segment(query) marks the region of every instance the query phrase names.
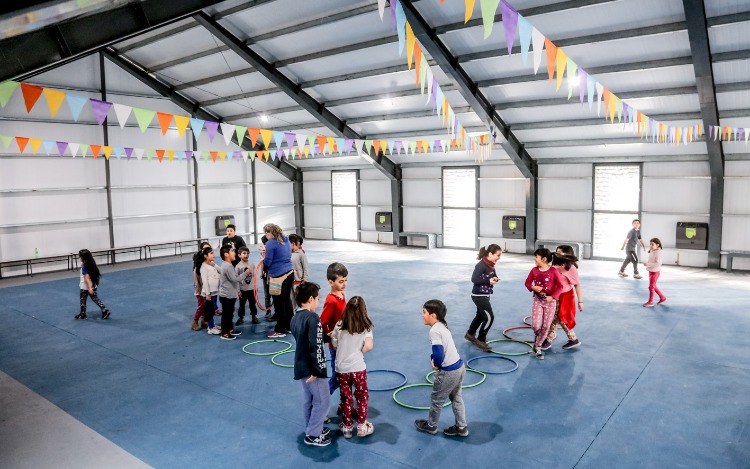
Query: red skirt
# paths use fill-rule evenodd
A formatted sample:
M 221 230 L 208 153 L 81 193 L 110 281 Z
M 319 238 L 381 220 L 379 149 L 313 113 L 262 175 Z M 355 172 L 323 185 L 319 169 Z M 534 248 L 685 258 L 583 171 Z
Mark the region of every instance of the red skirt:
M 561 294 L 559 298 L 560 309 L 559 310 L 559 319 L 566 325 L 569 330 L 574 328 L 576 324 L 575 318 L 576 312 L 576 306 L 574 288 Z

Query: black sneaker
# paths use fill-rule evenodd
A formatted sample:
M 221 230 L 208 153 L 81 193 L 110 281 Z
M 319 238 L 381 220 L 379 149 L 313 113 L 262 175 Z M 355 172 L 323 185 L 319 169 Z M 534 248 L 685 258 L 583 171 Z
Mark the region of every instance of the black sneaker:
M 239 317 L 235 324 L 235 326 L 238 326 L 244 324 L 244 319 L 243 317 Z
M 541 346 L 541 350 L 545 351 L 550 349 L 552 345 L 553 344 L 546 339 L 545 339 Z
M 331 439 L 326 436 L 322 434 L 319 437 L 315 437 L 308 435 L 305 436 L 304 441 L 305 444 L 309 445 L 322 447 L 327 446 L 331 443 Z
M 567 350 L 580 346 L 581 344 L 580 340 L 576 339 L 574 340 L 570 340 L 565 344 L 562 347 L 562 349 Z
M 103 320 L 108 319 L 111 315 L 111 311 L 107 310 L 102 313 L 102 318 Z
M 468 427 L 460 427 L 456 425 L 452 426 L 444 429 L 443 433 L 447 436 L 454 436 L 467 437 L 469 434 Z
M 233 336 L 239 336 L 243 333 L 241 332 L 233 329 L 229 331 L 229 334 Z
M 427 420 L 416 420 L 415 423 L 417 430 L 423 432 L 434 435 L 437 433 L 437 426 L 430 426 Z
M 324 437 L 328 437 L 330 433 L 330 429 L 327 427 L 323 427 L 321 434 Z
M 227 334 L 223 334 L 221 335 L 221 339 L 226 340 L 236 340 L 236 337 L 228 333 Z
M 254 324 L 259 324 L 260 322 L 260 320 L 255 316 L 253 316 L 252 319 L 251 323 Z
M 79 320 L 83 320 L 87 319 L 87 315 L 84 313 L 80 313 L 74 317 L 75 319 Z

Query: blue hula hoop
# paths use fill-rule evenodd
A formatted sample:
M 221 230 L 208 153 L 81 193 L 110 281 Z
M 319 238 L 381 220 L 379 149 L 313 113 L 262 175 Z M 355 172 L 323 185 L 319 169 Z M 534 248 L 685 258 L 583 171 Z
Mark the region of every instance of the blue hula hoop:
M 472 369 L 479 372 L 486 374 L 505 374 L 510 373 L 518 369 L 518 363 L 514 360 L 510 358 L 504 356 L 494 355 L 482 355 L 469 359 L 466 363 L 467 369 Z M 512 362 L 514 365 L 513 369 L 496 372 L 488 371 L 481 371 L 475 368 L 471 367 L 471 362 L 479 359 L 483 359 L 485 358 L 492 358 L 506 360 Z
M 405 385 L 408 380 L 406 376 L 402 373 L 394 370 L 382 369 L 377 369 L 375 370 L 367 370 L 368 375 L 370 373 L 382 372 L 398 374 L 403 378 L 403 382 L 399 384 L 392 387 L 384 388 L 380 388 L 376 389 L 370 388 L 367 390 L 376 392 L 381 391 L 390 391 L 395 390 Z

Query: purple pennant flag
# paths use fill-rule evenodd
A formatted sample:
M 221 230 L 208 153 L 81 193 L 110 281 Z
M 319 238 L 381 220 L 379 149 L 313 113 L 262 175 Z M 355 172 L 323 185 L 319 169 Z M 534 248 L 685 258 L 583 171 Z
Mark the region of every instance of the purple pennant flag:
M 436 108 L 437 104 L 437 91 L 438 85 L 437 80 L 433 75 L 433 79 L 431 87 L 432 87 L 432 93 L 431 97 L 433 106 L 433 112 Z
M 99 125 L 102 125 L 107 116 L 108 111 L 112 107 L 112 103 L 98 100 L 91 98 L 89 100 Z
M 285 137 L 287 145 L 290 150 L 292 149 L 296 140 L 296 134 L 291 132 L 285 132 Z
M 400 141 L 395 141 L 395 147 L 398 155 L 399 153 L 399 156 L 402 150 L 402 142 Z
M 709 125 L 709 139 L 713 138 L 714 131 L 714 127 L 713 125 Z
M 440 140 L 436 139 L 434 142 L 434 150 L 435 152 L 439 152 L 442 151 L 441 143 Z
M 390 4 L 391 17 L 392 21 L 392 30 L 395 31 L 396 29 L 396 8 L 398 4 L 398 0 L 392 0 Z
M 739 128 L 738 134 L 737 135 L 736 140 L 739 141 L 744 139 L 744 128 Z
M 283 160 L 283 152 L 281 148 L 277 148 L 276 152 L 276 156 L 279 161 Z
M 205 124 L 206 131 L 208 135 L 210 142 L 213 142 L 213 140 L 217 132 L 218 127 L 219 123 L 211 121 L 206 121 Z
M 578 75 L 579 73 L 579 93 L 580 103 L 583 103 L 585 94 L 588 87 L 588 74 L 584 70 L 579 68 Z
M 349 155 L 353 148 L 354 139 L 346 138 L 345 141 L 345 152 L 348 156 Z
M 129 161 L 133 152 L 133 148 L 126 147 L 124 150 L 125 151 L 126 159 Z
M 68 146 L 68 142 L 64 142 L 58 141 L 56 143 L 60 156 L 64 156 L 64 154 Z
M 186 160 L 189 161 L 191 161 L 193 156 L 193 152 L 189 150 L 185 151 Z
M 622 105 L 623 105 L 622 119 L 626 124 L 628 121 L 628 116 L 629 106 L 625 103 L 623 101 Z
M 234 151 L 233 154 L 233 158 L 238 161 L 241 159 L 241 153 L 238 151 Z
M 506 0 L 501 0 L 501 5 L 502 21 L 505 31 L 506 43 L 509 57 L 511 55 L 515 37 L 516 30 L 518 25 L 518 12 L 510 6 Z

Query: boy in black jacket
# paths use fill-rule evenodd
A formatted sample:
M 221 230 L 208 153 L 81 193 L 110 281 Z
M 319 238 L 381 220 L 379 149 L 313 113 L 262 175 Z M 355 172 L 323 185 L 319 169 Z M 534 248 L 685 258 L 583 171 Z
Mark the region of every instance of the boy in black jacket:
M 294 380 L 302 380 L 303 392 L 303 408 L 305 423 L 305 444 L 317 446 L 326 446 L 330 444 L 329 431 L 323 424 L 328 411 L 330 399 L 327 378 L 327 370 L 322 326 L 319 316 L 314 312 L 319 303 L 319 292 L 320 288 L 316 283 L 302 283 L 297 290 L 296 303 L 300 307 L 291 322 L 291 330 L 296 342 L 296 347 L 294 365 Z

